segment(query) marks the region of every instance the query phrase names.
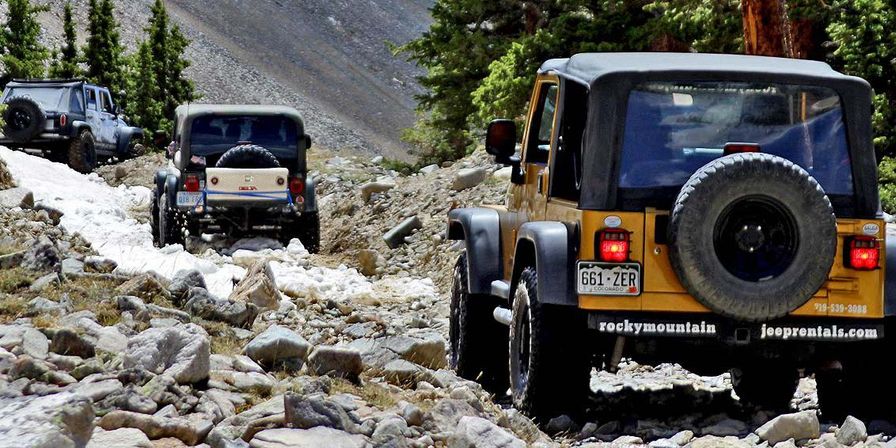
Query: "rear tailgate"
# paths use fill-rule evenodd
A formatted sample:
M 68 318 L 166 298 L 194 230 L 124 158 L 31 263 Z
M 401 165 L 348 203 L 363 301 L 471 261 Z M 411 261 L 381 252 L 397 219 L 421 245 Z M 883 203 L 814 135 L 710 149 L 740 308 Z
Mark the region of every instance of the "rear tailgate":
M 288 202 L 288 177 L 289 173 L 287 168 L 247 169 L 240 168 L 207 168 L 206 176 L 207 202 L 211 204 L 219 202 Z

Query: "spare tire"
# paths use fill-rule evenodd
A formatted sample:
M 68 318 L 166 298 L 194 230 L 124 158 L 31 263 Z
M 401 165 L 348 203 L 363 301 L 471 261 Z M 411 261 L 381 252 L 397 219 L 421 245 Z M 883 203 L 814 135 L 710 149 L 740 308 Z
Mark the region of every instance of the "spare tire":
M 670 261 L 686 290 L 702 304 L 719 314 L 742 321 L 765 321 L 784 316 L 806 303 L 826 281 L 834 260 L 837 246 L 836 221 L 830 201 L 816 180 L 802 168 L 783 158 L 769 154 L 751 153 L 730 155 L 714 160 L 697 171 L 682 188 L 674 205 L 669 226 Z
M 276 168 L 280 167 L 280 163 L 274 155 L 264 147 L 253 145 L 239 145 L 225 152 L 217 162 L 216 167 L 221 168 L 245 168 L 249 169 Z
M 3 114 L 4 124 L 3 131 L 5 136 L 16 142 L 24 143 L 29 141 L 41 133 L 46 123 L 46 116 L 38 104 L 30 98 L 24 97 L 14 97 L 6 102 L 7 107 Z

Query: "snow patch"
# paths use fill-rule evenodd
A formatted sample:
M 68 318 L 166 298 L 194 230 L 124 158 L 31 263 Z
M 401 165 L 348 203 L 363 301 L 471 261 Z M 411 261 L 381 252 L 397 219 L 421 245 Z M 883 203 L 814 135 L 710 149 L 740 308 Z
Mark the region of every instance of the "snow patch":
M 119 186 L 115 189 L 94 173 L 83 175 L 61 164 L 0 147 L 0 157 L 8 163 L 10 172 L 19 185 L 32 191 L 36 201 L 64 212 L 60 223 L 68 232 L 81 234 L 99 254 L 118 262 L 117 274 L 133 274 L 154 271 L 170 280 L 179 270 L 194 269 L 202 273 L 211 293 L 219 297 L 229 297 L 235 283 L 244 277 L 248 266 L 258 258 L 271 261 L 276 283 L 281 291 L 292 296 L 312 295 L 339 300 L 350 300 L 368 297 L 408 300 L 437 295 L 431 279 L 388 279 L 372 282 L 356 270 L 343 265 L 335 269 L 310 266 L 307 251 L 296 238 L 285 248 L 277 242 L 262 238 L 241 240 L 231 248 L 233 256 L 222 255 L 210 249 L 198 256 L 185 251 L 181 245 L 172 245 L 161 249 L 154 247 L 150 225 L 131 218 L 132 211 L 148 211 L 152 201 L 152 192 L 144 187 Z

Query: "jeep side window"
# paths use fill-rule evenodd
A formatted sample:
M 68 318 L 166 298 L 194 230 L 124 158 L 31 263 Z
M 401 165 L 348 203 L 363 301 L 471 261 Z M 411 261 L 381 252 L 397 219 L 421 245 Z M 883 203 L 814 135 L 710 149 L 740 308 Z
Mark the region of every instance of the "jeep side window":
M 588 92 L 586 86 L 570 81 L 565 84 L 563 95 L 564 99 L 563 113 L 560 117 L 558 145 L 555 150 L 552 162 L 550 196 L 558 198 L 578 202 L 580 193 L 582 174 L 582 162 L 584 138 L 588 108 Z
M 83 95 L 78 91 L 73 89 L 70 94 L 69 112 L 74 113 L 82 114 L 84 111 L 83 99 Z
M 537 106 L 529 131 L 530 135 L 528 144 L 526 150 L 526 163 L 536 163 L 547 164 L 550 149 L 552 132 L 554 127 L 554 118 L 556 110 L 559 86 L 555 84 L 542 83 L 540 89 Z
M 109 93 L 106 91 L 101 91 L 102 105 L 102 110 L 107 113 L 114 114 L 114 110 Z
M 86 91 L 88 109 L 93 110 L 98 110 L 97 101 L 96 90 L 92 88 L 88 88 L 84 91 Z

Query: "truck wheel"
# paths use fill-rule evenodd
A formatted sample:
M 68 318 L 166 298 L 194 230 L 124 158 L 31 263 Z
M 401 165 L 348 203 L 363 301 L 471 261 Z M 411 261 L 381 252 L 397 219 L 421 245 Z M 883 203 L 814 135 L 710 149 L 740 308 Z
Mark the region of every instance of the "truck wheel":
M 588 395 L 590 375 L 590 355 L 581 349 L 585 344 L 586 322 L 578 311 L 542 304 L 539 300 L 537 290 L 538 279 L 535 268 L 527 267 L 521 273 L 515 290 L 510 331 L 510 373 L 511 389 L 514 406 L 532 416 L 547 417 L 577 411 L 583 400 Z
M 769 410 L 781 411 L 788 409 L 793 398 L 799 381 L 799 374 L 795 367 L 768 365 L 770 364 L 761 364 L 753 366 L 731 369 L 731 377 L 732 385 L 741 402 Z
M 314 212 L 304 214 L 293 222 L 288 224 L 285 224 L 281 231 L 281 241 L 284 246 L 288 245 L 293 238 L 299 239 L 308 252 L 314 254 L 319 253 L 320 249 L 320 221 L 318 212 Z
M 30 98 L 22 97 L 15 97 L 6 102 L 7 107 L 3 114 L 3 119 L 5 124 L 3 128 L 4 135 L 16 142 L 25 143 L 31 140 L 42 132 L 46 123 L 46 116 L 38 104 Z
M 182 226 L 181 226 L 176 212 L 170 209 L 169 204 L 168 194 L 162 194 L 159 199 L 158 214 L 158 246 L 163 247 L 174 244 L 184 244 L 184 238 Z
M 888 343 L 881 341 L 865 343 L 854 343 L 855 347 L 850 350 L 850 357 L 842 361 L 842 369 L 823 370 L 816 372 L 816 378 L 819 406 L 825 421 L 841 421 L 849 414 L 866 421 L 878 419 L 893 421 L 896 417 L 896 409 L 892 406 L 896 399 L 896 387 L 892 380 L 892 373 L 896 367 L 896 361 L 893 357 L 892 342 Z M 894 331 L 886 327 L 885 335 L 887 330 Z
M 280 164 L 276 157 L 269 151 L 265 148 L 257 145 L 240 145 L 230 149 L 223 154 L 217 162 L 216 167 L 221 168 L 239 168 L 250 169 L 279 168 Z
M 82 173 L 89 173 L 96 167 L 97 161 L 97 157 L 94 137 L 90 131 L 86 129 L 80 132 L 78 136 L 71 140 L 68 151 L 68 158 L 69 166 L 75 170 Z
M 499 304 L 491 296 L 471 294 L 468 288 L 468 274 L 467 256 L 464 252 L 459 257 L 454 268 L 452 294 L 450 304 L 449 339 L 449 364 L 461 377 L 479 382 L 486 390 L 502 396 L 506 393 L 508 385 L 508 364 L 507 355 L 508 329 L 493 318 L 493 310 Z

